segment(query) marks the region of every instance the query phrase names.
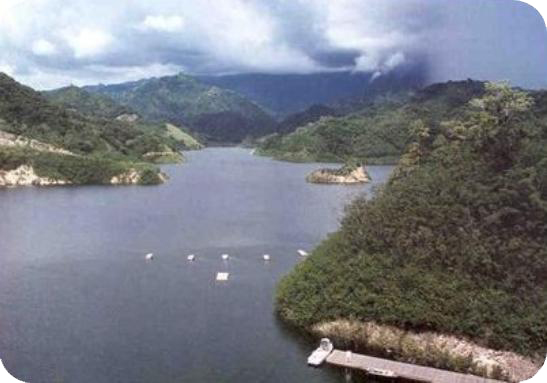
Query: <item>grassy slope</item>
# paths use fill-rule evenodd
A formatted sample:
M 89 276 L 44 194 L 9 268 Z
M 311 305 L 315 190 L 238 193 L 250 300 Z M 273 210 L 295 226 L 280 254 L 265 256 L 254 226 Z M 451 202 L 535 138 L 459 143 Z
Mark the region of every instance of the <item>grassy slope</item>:
M 491 112 L 477 112 L 460 123 L 446 124 L 436 130 L 417 125 L 413 140 L 394 175 L 372 200 L 359 199 L 349 207 L 340 230 L 321 244 L 308 259 L 281 281 L 277 292 L 277 308 L 282 318 L 294 325 L 306 329 L 316 323 L 343 318 L 377 322 L 415 330 L 429 330 L 469 337 L 489 347 L 511 350 L 530 355 L 536 353 L 544 355 L 547 338 L 547 241 L 547 123 L 544 111 L 547 94 L 536 94 L 536 105 L 533 110 L 509 121 Z
M 468 101 L 483 92 L 483 82 L 463 81 L 433 85 L 418 92 L 409 99 L 400 98 L 389 99 L 370 104 L 357 113 L 341 117 L 327 117 L 301 127 L 294 132 L 287 135 L 272 135 L 261 142 L 258 153 L 282 160 L 301 162 L 329 161 L 344 162 L 351 158 L 370 164 L 383 164 L 396 163 L 410 139 L 410 127 L 413 121 L 421 120 L 436 128 L 442 120 L 458 117 L 462 114 Z
M 172 124 L 166 123 L 165 126 L 167 130 L 167 135 L 172 138 L 178 142 L 182 142 L 187 149 L 194 150 L 203 148 L 203 145 L 198 141 L 190 134 L 184 130 Z

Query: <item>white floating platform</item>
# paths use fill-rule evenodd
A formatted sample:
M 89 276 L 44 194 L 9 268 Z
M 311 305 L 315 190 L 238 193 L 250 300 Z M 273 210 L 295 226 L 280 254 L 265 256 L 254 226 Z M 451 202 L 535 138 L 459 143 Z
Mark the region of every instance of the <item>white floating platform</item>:
M 229 273 L 225 272 L 218 272 L 216 276 L 216 280 L 219 281 L 227 281 L 229 276 Z
M 227 254 L 222 254 L 221 256 L 222 260 L 227 260 L 229 259 L 229 255 Z
M 269 254 L 264 254 L 263 257 L 264 261 L 270 261 L 270 259 L 271 259 Z
M 300 249 L 296 251 L 298 252 L 297 253 L 301 256 L 305 257 L 309 255 L 309 253 L 304 250 Z
M 146 253 L 145 259 L 148 260 L 152 260 L 154 258 L 154 254 L 152 253 L 148 253 L 147 255 Z
M 195 255 L 193 254 L 189 255 L 187 257 L 188 262 L 189 261 L 194 261 L 195 259 Z

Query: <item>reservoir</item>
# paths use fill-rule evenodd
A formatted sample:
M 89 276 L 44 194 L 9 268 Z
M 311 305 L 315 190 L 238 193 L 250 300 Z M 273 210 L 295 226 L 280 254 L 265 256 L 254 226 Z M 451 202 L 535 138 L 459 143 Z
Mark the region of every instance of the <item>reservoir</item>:
M 265 383 L 344 382 L 342 371 L 308 368 L 305 360 L 314 347 L 286 329 L 275 317 L 273 302 L 276 282 L 303 259 L 296 250 L 310 251 L 339 226 L 345 205 L 362 193 L 372 194 L 374 186 L 386 181 L 393 167 L 369 166 L 373 183 L 355 186 L 308 184 L 305 175 L 323 165 L 286 163 L 251 155 L 248 148 L 213 148 L 185 154 L 188 163 L 163 167 L 171 179 L 164 185 L 148 187 L 123 187 L 101 186 L 3 189 L 0 193 L 0 358 L 13 376 L 27 382 L 75 382 L 80 383 L 139 382 L 261 382 Z M 216 281 L 216 273 L 229 273 L 228 281 Z M 151 261 L 144 260 L 147 253 L 155 254 Z M 196 255 L 194 261 L 187 261 L 190 254 Z M 222 260 L 221 254 L 230 254 L 228 259 Z

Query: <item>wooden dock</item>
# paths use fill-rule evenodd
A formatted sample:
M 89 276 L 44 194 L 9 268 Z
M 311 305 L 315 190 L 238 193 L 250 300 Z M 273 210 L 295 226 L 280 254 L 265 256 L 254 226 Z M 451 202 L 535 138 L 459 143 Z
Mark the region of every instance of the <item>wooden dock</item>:
M 420 382 L 439 383 L 499 383 L 500 381 L 479 377 L 467 374 L 459 373 L 433 368 L 404 363 L 352 353 L 350 358 L 346 351 L 334 350 L 326 359 L 327 363 L 335 366 L 360 370 L 372 375 L 384 377 L 391 379 L 400 379 Z

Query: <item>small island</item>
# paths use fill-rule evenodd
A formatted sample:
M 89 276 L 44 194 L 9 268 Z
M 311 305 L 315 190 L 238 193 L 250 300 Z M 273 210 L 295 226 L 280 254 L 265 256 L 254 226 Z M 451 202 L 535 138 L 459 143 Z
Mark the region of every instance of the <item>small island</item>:
M 362 164 L 357 165 L 353 164 L 347 164 L 337 169 L 325 168 L 314 171 L 306 177 L 306 180 L 311 183 L 330 184 L 348 184 L 367 183 L 371 181 L 370 176 Z

